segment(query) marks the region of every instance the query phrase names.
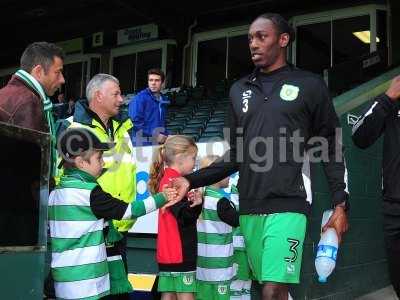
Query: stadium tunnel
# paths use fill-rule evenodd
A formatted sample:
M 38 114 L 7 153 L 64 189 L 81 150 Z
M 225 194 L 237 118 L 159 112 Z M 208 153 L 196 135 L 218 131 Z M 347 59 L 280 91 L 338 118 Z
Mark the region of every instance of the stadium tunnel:
M 282 13 L 296 29 L 297 38 L 290 48 L 288 59 L 294 65 L 321 75 L 328 85 L 343 128 L 343 138 L 346 152 L 352 208 L 349 214 L 351 228 L 340 247 L 336 271 L 323 286 L 317 282 L 314 268 L 315 246 L 319 239 L 319 226 L 323 210 L 329 207 L 330 196 L 321 165 L 312 166 L 313 205 L 304 252 L 301 284 L 291 290 L 294 299 L 352 299 L 387 286 L 389 281 L 383 244 L 381 204 L 381 141 L 366 151 L 356 150 L 351 141 L 351 128 L 361 111 L 373 97 L 384 91 L 391 79 L 400 72 L 400 5 L 399 1 L 293 1 L 289 0 L 166 2 L 147 1 L 135 2 L 126 0 L 108 1 L 43 1 L 26 3 L 4 0 L 0 4 L 3 47 L 0 56 L 0 87 L 4 86 L 18 67 L 18 58 L 29 42 L 44 40 L 58 43 L 66 51 L 65 68 L 66 83 L 63 90 L 68 98 L 83 99 L 86 84 L 93 75 L 100 72 L 111 73 L 120 79 L 122 92 L 128 98 L 146 85 L 146 71 L 152 67 L 159 67 L 167 74 L 166 91 L 174 101 L 168 116 L 168 127 L 173 132 L 191 135 L 200 143 L 223 138 L 223 129 L 227 115 L 229 85 L 252 69 L 247 40 L 247 32 L 250 22 L 257 16 L 267 11 Z M 9 174 L 0 180 L 3 200 L 10 203 L 1 213 L 0 271 L 4 276 L 0 285 L 4 299 L 41 299 L 46 266 L 46 194 L 48 183 L 48 167 L 45 162 L 48 154 L 48 136 L 2 124 L 0 129 L 2 144 L 0 156 L 4 170 Z M 146 291 L 150 289 L 157 271 L 155 260 L 155 234 L 138 227 L 130 233 L 128 241 L 128 270 L 140 297 L 150 297 Z M 9 182 L 13 178 L 27 182 L 37 181 L 36 189 L 21 191 L 20 200 L 34 197 L 36 205 L 21 209 L 14 207 L 10 200 L 16 187 Z M 366 32 L 368 37 L 362 40 L 353 33 Z M 141 173 L 138 183 L 143 185 L 147 177 Z M 23 241 L 15 239 L 21 232 L 27 233 Z M 32 149 L 23 153 L 8 150 L 15 149 Z M 257 300 L 257 289 L 252 293 Z M 140 187 L 141 194 L 147 193 Z

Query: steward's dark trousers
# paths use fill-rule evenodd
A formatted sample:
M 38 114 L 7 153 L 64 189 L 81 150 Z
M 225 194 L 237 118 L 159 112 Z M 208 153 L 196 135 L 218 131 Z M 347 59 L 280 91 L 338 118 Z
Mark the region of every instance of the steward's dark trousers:
M 391 282 L 396 293 L 400 299 L 400 216 L 384 215 L 384 232 L 385 242 L 387 257 L 388 268 Z

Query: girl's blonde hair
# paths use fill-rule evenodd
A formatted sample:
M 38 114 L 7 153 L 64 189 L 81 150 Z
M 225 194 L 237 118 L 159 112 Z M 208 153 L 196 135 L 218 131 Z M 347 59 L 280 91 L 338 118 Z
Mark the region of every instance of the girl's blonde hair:
M 152 194 L 157 193 L 159 188 L 159 184 L 161 180 L 164 175 L 164 170 L 165 166 L 171 165 L 174 161 L 176 155 L 181 154 L 187 154 L 192 150 L 197 151 L 197 146 L 192 138 L 187 136 L 181 135 L 174 135 L 172 136 L 168 136 L 164 144 L 159 147 L 153 154 L 153 162 L 150 169 L 150 176 L 148 184 L 149 189 Z

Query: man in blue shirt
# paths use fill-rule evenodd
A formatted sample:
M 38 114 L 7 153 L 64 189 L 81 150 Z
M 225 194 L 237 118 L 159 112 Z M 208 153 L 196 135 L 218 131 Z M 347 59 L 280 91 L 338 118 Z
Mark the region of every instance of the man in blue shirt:
M 148 88 L 141 91 L 135 96 L 131 100 L 129 104 L 129 116 L 133 122 L 134 125 L 131 138 L 134 145 L 139 146 L 157 144 L 163 144 L 167 136 L 166 125 L 166 112 L 169 101 L 167 98 L 160 93 L 165 77 L 164 73 L 159 69 L 150 69 L 148 72 Z

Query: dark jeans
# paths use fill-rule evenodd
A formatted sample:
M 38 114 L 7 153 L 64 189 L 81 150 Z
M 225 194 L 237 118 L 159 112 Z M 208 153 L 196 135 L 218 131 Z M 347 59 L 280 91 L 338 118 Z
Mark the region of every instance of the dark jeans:
M 384 215 L 384 230 L 385 242 L 387 257 L 388 268 L 391 282 L 396 293 L 400 299 L 400 216 Z

